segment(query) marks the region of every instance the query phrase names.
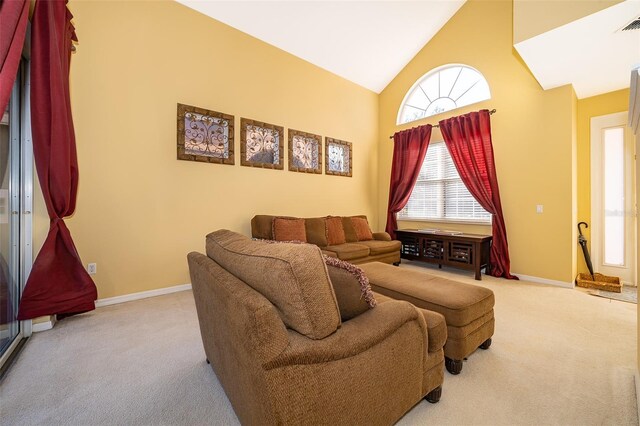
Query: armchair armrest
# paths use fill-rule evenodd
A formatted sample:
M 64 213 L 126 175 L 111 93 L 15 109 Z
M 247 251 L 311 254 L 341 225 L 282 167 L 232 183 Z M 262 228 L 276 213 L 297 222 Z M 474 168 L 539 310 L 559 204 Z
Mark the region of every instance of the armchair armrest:
M 274 359 L 263 365 L 266 370 L 292 365 L 315 364 L 335 361 L 351 357 L 366 351 L 388 338 L 408 323 L 413 323 L 412 339 L 422 340 L 425 354 L 428 346 L 428 337 L 426 323 L 422 315 L 414 306 L 407 302 L 394 300 L 381 304 L 346 322 L 333 334 L 321 340 L 313 340 L 292 330 L 287 330 L 289 337 L 289 346 Z
M 385 241 L 392 241 L 391 235 L 386 232 L 376 232 L 378 233 L 372 233 L 374 240 Z

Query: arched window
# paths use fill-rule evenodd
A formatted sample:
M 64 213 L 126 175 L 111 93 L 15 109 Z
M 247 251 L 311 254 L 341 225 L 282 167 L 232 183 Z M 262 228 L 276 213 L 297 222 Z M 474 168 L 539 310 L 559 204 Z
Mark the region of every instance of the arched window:
M 402 124 L 417 120 L 492 98 L 487 81 L 479 71 L 466 65 L 458 64 L 448 64 L 432 70 L 419 79 L 408 92 L 401 105 L 397 119 L 397 124 Z

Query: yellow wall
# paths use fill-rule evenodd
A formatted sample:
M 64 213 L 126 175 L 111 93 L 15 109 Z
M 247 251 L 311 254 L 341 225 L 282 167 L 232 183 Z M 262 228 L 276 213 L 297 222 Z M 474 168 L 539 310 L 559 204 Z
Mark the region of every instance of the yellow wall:
M 397 76 L 380 95 L 379 117 L 380 141 L 379 153 L 380 219 L 379 228 L 385 225 L 392 146 L 388 136 L 403 128 L 429 123 L 435 124 L 440 119 L 484 108 L 497 108 L 497 113 L 492 118 L 492 130 L 497 172 L 508 235 L 513 272 L 567 283 L 572 281 L 577 248 L 574 239 L 572 213 L 575 209 L 573 169 L 575 145 L 575 131 L 572 121 L 575 114 L 575 93 L 569 85 L 544 92 L 514 52 L 512 37 L 512 3 L 504 1 L 481 1 L 469 0 L 458 12 Z M 429 70 L 448 63 L 464 63 L 478 69 L 488 81 L 492 94 L 491 100 L 401 126 L 395 124 L 399 107 L 406 93 L 416 80 Z M 544 214 L 536 214 L 536 204 L 544 204 Z M 440 132 L 434 131 L 432 141 L 441 140 Z M 420 223 L 420 227 L 432 227 L 436 224 Z M 416 222 L 400 224 L 415 227 Z
M 629 102 L 629 88 L 605 94 L 578 100 L 577 128 L 578 146 L 578 221 L 586 221 L 591 227 L 591 186 L 590 181 L 591 177 L 590 148 L 591 131 L 590 126 L 591 118 L 604 115 L 611 114 L 628 110 Z M 578 272 L 588 272 L 587 268 L 581 251 L 577 258 Z M 590 250 L 591 238 L 590 228 L 582 231 L 588 241 L 588 246 Z
M 258 213 L 309 216 L 332 214 L 367 214 L 372 222 L 377 223 L 377 139 L 378 95 L 174 2 L 130 2 L 74 1 L 70 3 L 80 42 L 72 60 L 71 92 L 80 168 L 80 179 L 76 214 L 67 221 L 84 263 L 97 262 L 99 299 L 190 282 L 185 257 L 190 250 L 203 250 L 205 234 L 224 227 L 250 235 L 250 218 Z M 269 170 L 240 166 L 239 124 L 241 116 L 353 142 L 353 178 Z M 208 164 L 176 160 L 176 106 L 178 102 L 236 115 L 236 166 Z
M 514 44 L 518 43 L 541 34 L 614 5 L 623 1 L 621 0 L 514 0 L 514 5 L 513 18 Z

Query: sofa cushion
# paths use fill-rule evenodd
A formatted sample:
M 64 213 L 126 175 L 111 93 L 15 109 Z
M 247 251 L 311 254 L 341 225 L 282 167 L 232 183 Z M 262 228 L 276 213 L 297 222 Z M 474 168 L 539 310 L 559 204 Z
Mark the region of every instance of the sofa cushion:
M 252 237 L 260 239 L 273 239 L 273 220 L 276 216 L 268 215 L 255 215 L 251 221 Z
M 358 241 L 362 241 L 373 240 L 373 235 L 371 231 L 370 227 L 366 218 L 356 217 L 352 217 L 351 219 L 353 226 L 355 230 Z
M 346 243 L 344 244 L 324 247 L 324 249 L 335 253 L 339 259 L 348 261 L 353 259 L 357 259 L 369 256 L 369 248 L 363 245 L 354 243 Z
M 305 222 L 306 234 L 307 242 L 314 244 L 318 246 L 323 247 L 328 245 L 326 231 L 326 222 L 324 217 L 317 218 L 304 218 Z
M 341 218 L 343 222 L 343 227 L 345 234 L 347 244 L 348 243 L 353 242 L 357 242 L 358 240 L 356 232 L 352 222 L 351 217 L 347 216 Z M 366 216 L 353 216 L 356 217 L 361 217 L 366 218 Z
M 327 245 L 333 246 L 346 243 L 346 239 L 344 230 L 342 222 L 342 218 L 338 217 L 327 217 L 325 221 L 326 225 Z
M 228 271 L 262 294 L 274 305 L 286 326 L 313 339 L 321 339 L 335 332 L 340 324 L 340 315 L 334 293 L 320 249 L 316 245 L 283 243 L 271 244 L 261 241 L 253 241 L 247 237 L 228 230 L 219 230 L 206 236 L 206 254 Z
M 305 219 L 289 218 L 277 217 L 273 219 L 273 239 L 279 241 L 296 241 L 307 242 L 305 223 Z
M 371 256 L 396 252 L 399 252 L 401 248 L 401 242 L 396 240 L 388 241 L 371 240 L 369 241 L 362 241 L 358 242 L 358 244 L 367 246 L 369 248 Z
M 368 280 L 362 269 L 345 261 L 340 260 L 334 257 L 324 256 L 325 262 L 336 297 L 341 316 L 342 321 L 346 321 L 363 313 L 376 306 L 376 301 Z

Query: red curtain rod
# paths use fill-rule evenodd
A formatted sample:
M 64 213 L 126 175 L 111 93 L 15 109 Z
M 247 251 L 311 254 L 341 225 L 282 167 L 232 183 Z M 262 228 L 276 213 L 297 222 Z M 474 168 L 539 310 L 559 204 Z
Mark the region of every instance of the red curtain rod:
M 490 115 L 491 115 L 497 112 L 496 109 L 491 109 L 493 110 L 489 111 Z M 439 128 L 439 125 L 432 125 L 433 128 Z M 388 137 L 390 138 L 388 139 L 393 139 L 394 137 L 394 135 L 392 135 Z

